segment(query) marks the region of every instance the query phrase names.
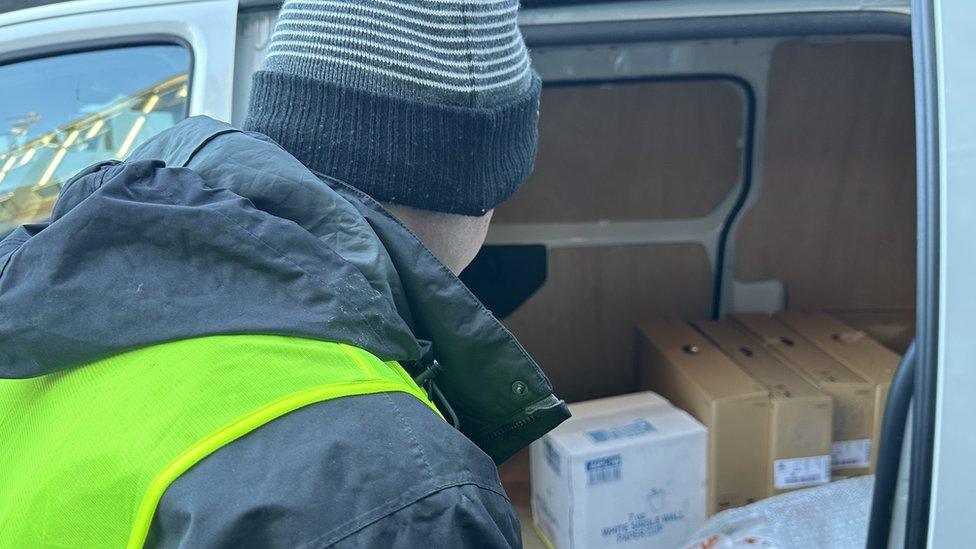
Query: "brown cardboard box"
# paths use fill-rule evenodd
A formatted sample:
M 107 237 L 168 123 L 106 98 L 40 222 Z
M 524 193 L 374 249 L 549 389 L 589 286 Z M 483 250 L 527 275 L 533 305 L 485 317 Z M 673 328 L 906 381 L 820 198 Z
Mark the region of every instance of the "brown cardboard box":
M 809 381 L 834 398 L 834 410 L 832 460 L 832 469 L 836 475 L 854 475 L 871 473 L 870 461 L 873 447 L 877 447 L 876 441 L 872 441 L 872 435 L 875 431 L 874 420 L 874 385 L 860 375 L 841 363 L 785 325 L 766 314 L 733 314 L 731 320 L 752 334 L 774 355 L 782 361 L 792 366 Z
M 772 474 L 767 463 L 770 409 L 767 392 L 727 357 L 684 321 L 664 319 L 645 322 L 638 327 L 637 360 L 641 389 L 653 389 L 677 406 L 689 412 L 709 429 L 708 456 L 708 514 L 756 501 L 768 495 L 765 480 Z
M 770 419 L 770 443 L 766 459 L 773 471 L 766 479 L 767 491 L 770 495 L 797 488 L 827 483 L 831 478 L 830 462 L 832 442 L 833 398 L 818 389 L 790 366 L 780 361 L 754 338 L 730 324 L 713 321 L 697 321 L 692 324 L 752 377 L 766 388 L 772 405 Z
M 852 328 L 826 313 L 791 310 L 776 314 L 776 318 L 800 334 L 839 361 L 872 383 L 874 389 L 873 426 L 872 440 L 878 440 L 888 392 L 891 380 L 900 360 L 899 355 L 872 339 L 863 332 Z M 871 459 L 872 470 L 876 462 L 876 452 L 872 452 Z

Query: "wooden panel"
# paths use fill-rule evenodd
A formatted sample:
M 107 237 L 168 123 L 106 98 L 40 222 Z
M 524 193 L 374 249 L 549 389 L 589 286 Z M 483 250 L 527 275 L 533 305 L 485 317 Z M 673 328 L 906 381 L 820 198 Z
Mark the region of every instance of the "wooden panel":
M 549 251 L 549 277 L 545 286 L 505 322 L 548 374 L 558 395 L 571 402 L 635 391 L 637 387 L 634 365 L 635 325 L 642 319 L 664 315 L 702 317 L 708 314 L 711 291 L 711 274 L 704 250 L 699 245 L 657 245 L 625 247 L 560 249 Z
M 567 222 L 695 217 L 708 214 L 731 189 L 738 176 L 741 152 L 737 145 L 744 108 L 739 92 L 730 84 L 720 81 L 638 83 L 545 88 L 542 95 L 539 151 L 534 172 L 518 195 L 495 212 L 495 222 Z
M 744 217 L 736 248 L 736 275 L 740 280 L 784 279 L 790 306 L 835 309 L 914 308 L 915 290 L 915 184 L 912 61 L 909 42 L 900 40 L 825 44 L 783 43 L 774 53 L 771 75 L 764 185 L 758 203 Z

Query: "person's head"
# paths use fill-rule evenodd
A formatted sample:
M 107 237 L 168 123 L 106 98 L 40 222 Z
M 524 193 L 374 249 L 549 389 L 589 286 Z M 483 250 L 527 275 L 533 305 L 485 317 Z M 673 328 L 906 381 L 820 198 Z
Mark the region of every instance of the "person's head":
M 531 170 L 536 150 L 540 79 L 531 67 L 525 45 L 516 23 L 518 0 L 339 0 L 319 3 L 285 0 L 262 69 L 256 73 L 245 128 L 268 135 L 314 171 L 342 180 L 380 201 L 409 228 L 450 268 L 457 273 L 469 263 L 484 241 L 492 209 L 515 193 Z

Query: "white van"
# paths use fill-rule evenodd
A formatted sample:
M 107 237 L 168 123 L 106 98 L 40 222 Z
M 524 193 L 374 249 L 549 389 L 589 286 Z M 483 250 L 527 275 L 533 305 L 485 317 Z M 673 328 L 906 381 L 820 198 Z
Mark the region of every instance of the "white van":
M 802 0 L 645 0 L 602 2 L 524 0 L 521 27 L 544 82 L 539 156 L 535 172 L 517 197 L 497 210 L 487 252 L 506 290 L 480 289 L 547 372 L 560 396 L 573 401 L 636 391 L 633 327 L 644 318 L 666 315 L 719 318 L 730 312 L 775 311 L 786 307 L 822 309 L 875 328 L 901 353 L 915 340 L 888 408 L 904 413 L 909 395 L 913 404 L 903 460 L 897 412 L 883 439 L 879 457 L 895 467 L 879 468 L 872 537 L 873 546 L 968 547 L 976 478 L 971 472 L 976 436 L 966 427 L 975 391 L 976 319 L 976 254 L 968 247 L 976 235 L 976 59 L 976 11 L 969 0 Z M 0 0 L 0 237 L 17 225 L 44 220 L 63 181 L 88 164 L 127 153 L 150 136 L 191 115 L 203 114 L 240 124 L 245 114 L 251 76 L 264 57 L 279 3 L 267 0 Z M 524 458 L 517 457 L 503 472 L 516 505 L 525 508 L 527 492 Z

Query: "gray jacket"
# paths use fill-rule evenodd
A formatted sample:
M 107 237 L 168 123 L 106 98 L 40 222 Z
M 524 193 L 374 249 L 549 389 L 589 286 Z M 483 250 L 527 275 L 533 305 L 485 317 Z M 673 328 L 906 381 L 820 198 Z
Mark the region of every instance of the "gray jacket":
M 413 235 L 369 197 L 326 176 L 313 173 L 263 135 L 246 133 L 208 118 L 196 116 L 149 140 L 125 162 L 94 165 L 65 184 L 48 224 L 21 226 L 0 243 L 0 377 L 24 378 L 76 367 L 122 351 L 184 338 L 227 333 L 273 333 L 347 342 L 387 360 L 399 360 L 413 375 L 424 375 L 435 402 L 457 425 L 459 432 L 402 394 L 353 397 L 314 405 L 294 412 L 217 451 L 177 480 L 162 498 L 150 536 L 151 545 L 193 547 L 285 546 L 289 547 L 455 545 L 518 546 L 517 525 L 493 466 L 506 458 L 568 417 L 565 405 L 553 395 L 547 379 L 510 334 Z

